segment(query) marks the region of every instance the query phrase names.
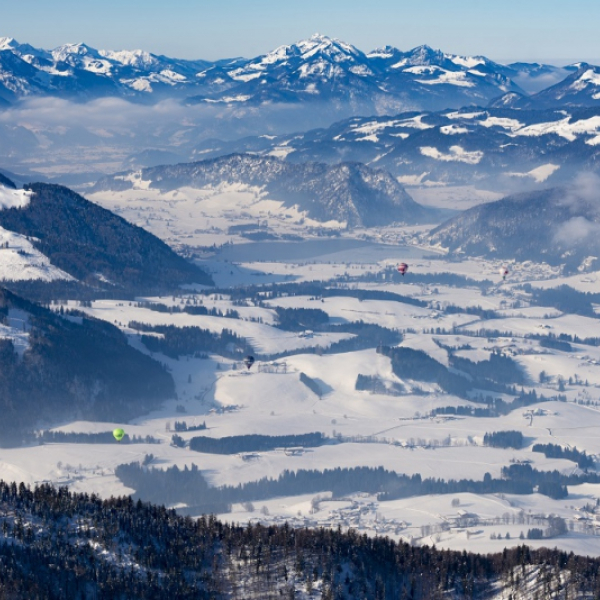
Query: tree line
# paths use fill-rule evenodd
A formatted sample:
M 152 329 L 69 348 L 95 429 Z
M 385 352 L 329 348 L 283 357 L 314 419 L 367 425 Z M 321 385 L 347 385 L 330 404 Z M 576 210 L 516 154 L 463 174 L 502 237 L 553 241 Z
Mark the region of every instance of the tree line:
M 395 375 L 404 380 L 411 380 L 435 383 L 448 393 L 470 400 L 470 392 L 474 389 L 482 389 L 502 393 L 515 393 L 514 384 L 524 383 L 524 376 L 520 368 L 514 360 L 508 357 L 493 353 L 487 361 L 474 362 L 462 357 L 450 355 L 448 359 L 453 371 L 423 351 L 404 347 L 379 346 L 377 351 L 390 358 L 392 369 Z
M 533 444 L 532 451 L 543 453 L 548 458 L 563 458 L 575 462 L 579 468 L 584 469 L 593 468 L 595 463 L 591 456 L 587 455 L 585 451 L 579 451 L 576 447 L 572 448 L 564 448 L 556 444 L 538 444 Z
M 501 478 L 494 478 L 487 472 L 482 480 L 425 478 L 418 474 L 409 476 L 384 469 L 366 467 L 338 468 L 319 470 L 286 470 L 276 478 L 266 478 L 233 486 L 210 487 L 198 467 L 179 469 L 176 465 L 166 469 L 159 469 L 136 462 L 117 466 L 115 473 L 123 484 L 136 490 L 135 497 L 153 502 L 169 504 L 186 503 L 193 514 L 212 511 L 222 513 L 229 512 L 233 503 L 263 500 L 279 496 L 291 496 L 310 493 L 332 492 L 335 498 L 358 492 L 376 494 L 379 501 L 383 501 L 434 494 L 454 494 L 466 492 L 477 494 L 507 493 L 523 495 L 532 494 L 536 489 L 540 493 L 556 499 L 568 497 L 568 485 L 578 485 L 582 483 L 600 483 L 600 476 L 594 473 L 564 475 L 556 471 L 539 471 L 528 465 L 515 464 L 503 468 Z
M 221 438 L 214 438 L 203 436 L 197 436 L 190 439 L 189 444 L 189 449 L 199 452 L 218 454 L 235 454 L 245 452 L 257 452 L 273 450 L 277 448 L 292 447 L 318 447 L 330 441 L 322 433 L 318 432 L 313 433 L 281 435 L 277 436 L 254 434 L 240 435 Z
M 156 312 L 172 314 L 185 313 L 192 315 L 205 315 L 237 319 L 241 318 L 237 310 L 230 309 L 222 310 L 216 307 L 208 308 L 202 305 L 192 304 L 188 304 L 181 306 L 167 305 L 163 303 L 144 301 L 140 301 L 136 303 L 136 307 L 151 310 Z
M 252 348 L 245 338 L 239 336 L 229 329 L 223 329 L 220 334 L 195 326 L 178 327 L 173 325 L 151 325 L 131 320 L 129 327 L 142 333 L 141 338 L 142 343 L 152 352 L 160 352 L 172 358 L 188 355 L 196 355 L 211 353 L 238 358 L 242 355 L 252 352 Z M 160 336 L 144 334 L 146 333 L 160 333 Z
M 117 444 L 112 431 L 89 433 L 54 431 L 46 430 L 37 434 L 36 438 L 39 443 L 69 443 L 92 444 Z M 126 433 L 119 443 L 124 445 L 131 444 L 160 444 L 161 440 L 150 435 L 142 436 L 135 435 L 131 436 Z

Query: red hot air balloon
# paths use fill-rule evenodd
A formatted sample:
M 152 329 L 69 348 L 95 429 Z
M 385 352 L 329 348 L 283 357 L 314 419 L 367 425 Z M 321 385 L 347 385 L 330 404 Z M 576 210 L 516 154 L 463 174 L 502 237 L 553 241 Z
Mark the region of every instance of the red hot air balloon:
M 403 277 L 405 274 L 408 270 L 408 264 L 407 264 L 403 262 L 397 268 L 398 271 Z

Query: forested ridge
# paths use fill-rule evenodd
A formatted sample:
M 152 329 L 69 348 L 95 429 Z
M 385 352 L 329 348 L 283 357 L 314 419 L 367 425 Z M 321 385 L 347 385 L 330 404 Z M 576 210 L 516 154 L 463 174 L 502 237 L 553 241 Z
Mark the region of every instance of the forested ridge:
M 141 291 L 157 291 L 175 288 L 184 283 L 212 283 L 210 277 L 198 267 L 175 253 L 169 246 L 152 234 L 105 209 L 87 200 L 64 186 L 35 183 L 25 187 L 33 193 L 28 204 L 21 208 L 11 208 L 0 211 L 0 225 L 4 228 L 32 238 L 33 245 L 50 259 L 53 264 L 93 287 Z
M 438 384 L 445 392 L 464 398 L 469 398 L 469 392 L 474 389 L 486 390 L 503 393 L 516 394 L 515 384 L 525 384 L 525 377 L 517 363 L 511 358 L 498 353 L 491 353 L 490 358 L 484 361 L 474 362 L 466 358 L 449 354 L 449 368 L 439 362 L 423 351 L 405 347 L 391 347 L 384 345 L 377 348 L 378 352 L 390 358 L 393 371 L 395 375 L 404 380 L 415 380 Z
M 288 526 L 238 526 L 221 523 L 212 517 L 191 518 L 178 516 L 173 510 L 124 497 L 102 500 L 94 495 L 70 493 L 66 488 L 56 489 L 46 484 L 32 489 L 22 484 L 0 482 L 0 598 L 19 600 L 50 600 L 67 598 L 124 600 L 131 598 L 164 599 L 294 599 L 299 591 L 318 590 L 316 597 L 326 600 L 389 599 L 430 600 L 497 597 L 499 584 L 508 594 L 531 591 L 530 598 L 597 597 L 600 593 L 600 560 L 547 549 L 533 550 L 525 545 L 490 556 L 415 546 L 379 537 L 369 537 L 350 530 L 293 528 Z

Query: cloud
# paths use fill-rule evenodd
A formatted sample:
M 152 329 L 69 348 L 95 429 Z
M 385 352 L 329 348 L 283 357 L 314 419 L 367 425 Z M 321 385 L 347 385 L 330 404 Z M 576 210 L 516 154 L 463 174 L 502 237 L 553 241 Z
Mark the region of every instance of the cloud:
M 553 72 L 549 72 L 541 75 L 530 75 L 526 73 L 522 73 L 512 79 L 516 83 L 526 91 L 530 93 L 536 93 L 558 83 L 566 78 L 569 74 L 569 72 L 565 70 L 558 70 Z
M 575 179 L 572 185 L 560 199 L 558 205 L 567 206 L 573 216 L 565 222 L 558 224 L 553 236 L 553 241 L 558 244 L 569 248 L 586 246 L 597 249 L 600 245 L 600 176 L 590 172 L 581 172 Z
M 590 202 L 598 202 L 600 199 L 600 177 L 598 174 L 591 172 L 583 172 L 578 174 L 574 181 L 573 189 L 575 194 L 579 199 Z
M 600 223 L 589 220 L 581 216 L 577 216 L 560 225 L 554 235 L 554 242 L 563 246 L 571 247 L 590 244 L 591 241 L 597 247 L 597 241 L 600 235 Z
M 67 183 L 62 174 L 83 173 L 97 174 L 115 172 L 127 167 L 127 158 L 148 149 L 175 152 L 185 160 L 193 160 L 195 148 L 207 139 L 229 140 L 267 133 L 273 134 L 311 128 L 321 116 L 318 112 L 293 104 L 272 104 L 265 106 L 248 106 L 213 104 L 188 105 L 181 99 L 165 99 L 152 103 L 135 102 L 120 98 L 110 97 L 81 102 L 46 97 L 28 99 L 0 112 L 0 129 L 9 130 L 14 139 L 0 148 L 4 167 L 18 173 L 38 173 Z
M 0 123 L 15 124 L 34 130 L 65 128 L 100 128 L 109 131 L 131 131 L 143 125 L 156 126 L 166 122 L 183 122 L 187 120 L 193 123 L 214 117 L 216 109 L 205 106 L 187 106 L 175 100 L 168 99 L 150 105 L 130 102 L 119 98 L 110 97 L 98 99 L 83 103 L 77 103 L 58 98 L 33 98 L 0 112 Z
M 568 206 L 571 212 L 575 214 L 580 213 L 584 213 L 589 216 L 594 216 L 600 214 L 600 176 L 592 172 L 581 172 L 575 178 L 572 184 L 566 191 L 557 203 L 561 206 Z
M 65 99 L 44 97 L 28 99 L 0 112 L 0 125 L 21 126 L 40 137 L 49 136 L 41 145 L 47 147 L 60 142 L 59 136 L 69 135 L 69 144 L 93 145 L 96 137 L 122 139 L 138 149 L 149 147 L 154 139 L 155 145 L 176 147 L 186 142 L 194 144 L 200 140 L 209 138 L 234 139 L 245 136 L 266 133 L 279 133 L 322 125 L 314 111 L 294 104 L 276 103 L 260 106 L 212 104 L 201 103 L 190 105 L 179 99 L 166 99 L 151 103 L 132 102 L 122 98 L 110 97 L 81 102 L 73 102 Z

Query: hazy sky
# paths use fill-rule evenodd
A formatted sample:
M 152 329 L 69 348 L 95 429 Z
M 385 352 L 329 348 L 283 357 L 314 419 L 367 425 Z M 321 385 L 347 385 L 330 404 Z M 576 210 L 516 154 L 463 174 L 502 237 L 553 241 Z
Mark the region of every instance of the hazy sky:
M 250 57 L 265 53 L 280 45 L 292 43 L 317 32 L 342 39 L 365 51 L 387 44 L 406 50 L 423 43 L 456 54 L 482 54 L 499 61 L 516 60 L 565 62 L 579 60 L 600 63 L 600 0 L 422 0 L 225 0 L 80 0 L 0 0 L 0 36 L 10 36 L 38 47 L 50 49 L 67 42 L 84 42 L 97 48 L 118 50 L 139 48 L 173 57 L 214 59 L 236 56 Z

